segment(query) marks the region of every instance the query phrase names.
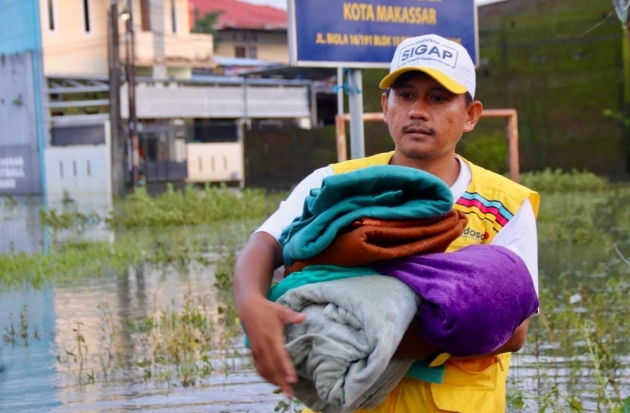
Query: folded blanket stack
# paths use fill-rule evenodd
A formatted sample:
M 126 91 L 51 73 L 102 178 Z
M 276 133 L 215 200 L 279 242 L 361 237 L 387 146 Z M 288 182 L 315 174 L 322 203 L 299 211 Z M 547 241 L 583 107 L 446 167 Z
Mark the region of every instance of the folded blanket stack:
M 302 215 L 284 230 L 280 239 L 287 277 L 270 291 L 270 298 L 308 315 L 306 322 L 288 328 L 286 345 L 298 372 L 299 380 L 295 388 L 296 396 L 312 409 L 326 413 L 351 412 L 358 408 L 369 408 L 379 403 L 404 375 L 412 361 L 392 359 L 393 355 L 410 322 L 419 310 L 424 338 L 452 355 L 465 356 L 489 353 L 504 344 L 519 324 L 536 310 L 538 302 L 531 278 L 524 263 L 517 255 L 504 248 L 487 245 L 464 248 L 454 253 L 444 253 L 450 243 L 461 235 L 467 223 L 466 215 L 454 209 L 450 189 L 433 175 L 411 168 L 387 165 L 371 167 L 325 178 L 321 189 L 313 189 L 305 201 Z M 414 370 L 422 375 L 429 367 L 414 365 Z M 377 273 L 391 276 L 368 276 Z
M 285 267 L 297 260 L 312 258 L 320 253 L 330 245 L 338 234 L 348 228 L 356 221 L 366 218 L 372 218 L 390 220 L 406 220 L 431 219 L 445 215 L 452 209 L 453 201 L 450 189 L 438 178 L 428 173 L 408 167 L 384 165 L 361 169 L 353 172 L 325 177 L 321 188 L 312 189 L 310 194 L 305 200 L 302 215 L 298 217 L 283 231 L 279 241 L 283 247 L 283 259 Z
M 418 220 L 392 220 L 369 218 L 365 217 L 353 222 L 347 232 L 343 232 L 337 235 L 330 245 L 317 255 L 311 258 L 297 260 L 285 268 L 285 276 L 312 265 L 336 265 L 346 267 L 360 266 L 376 261 L 398 258 L 419 254 L 445 251 L 452 241 L 459 237 L 465 229 L 467 218 L 461 211 L 452 210 L 446 214 L 438 217 Z

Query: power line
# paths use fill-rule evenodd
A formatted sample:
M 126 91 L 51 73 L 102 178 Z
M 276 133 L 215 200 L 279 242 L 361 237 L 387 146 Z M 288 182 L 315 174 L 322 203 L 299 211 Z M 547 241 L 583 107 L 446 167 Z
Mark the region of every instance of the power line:
M 556 32 L 555 33 L 557 37 L 566 37 L 581 38 L 585 36 L 606 22 L 612 15 L 615 11 L 611 10 L 605 17 L 590 28 L 581 34 L 577 35 L 573 34 L 560 34 Z

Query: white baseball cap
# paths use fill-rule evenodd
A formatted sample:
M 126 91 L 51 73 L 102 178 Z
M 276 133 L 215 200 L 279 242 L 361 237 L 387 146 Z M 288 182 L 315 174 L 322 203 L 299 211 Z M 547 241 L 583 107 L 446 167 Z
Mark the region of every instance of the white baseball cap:
M 430 34 L 406 39 L 398 45 L 391 63 L 389 74 L 383 78 L 379 85 L 381 89 L 388 89 L 401 74 L 411 71 L 422 71 L 432 77 L 450 91 L 456 94 L 461 94 L 468 92 L 474 99 L 476 84 L 475 67 L 471 58 L 467 51 L 462 45 L 434 34 Z

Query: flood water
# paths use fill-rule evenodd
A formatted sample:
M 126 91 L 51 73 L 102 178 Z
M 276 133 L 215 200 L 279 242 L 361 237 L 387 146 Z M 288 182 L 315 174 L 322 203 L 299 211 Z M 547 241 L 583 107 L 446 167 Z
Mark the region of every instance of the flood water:
M 163 412 L 272 412 L 284 397 L 274 393 L 275 388 L 261 380 L 254 371 L 240 335 L 235 335 L 219 321 L 229 303 L 214 288 L 215 266 L 193 263 L 183 268 L 155 268 L 147 264 L 117 274 L 84 276 L 81 281 L 66 285 L 47 285 L 38 289 L 27 287 L 0 293 L 0 405 L 1 412 L 115 412 L 138 411 Z M 204 360 L 211 373 L 194 371 L 194 383 L 183 383 L 179 372 L 158 361 L 156 347 L 166 330 L 127 327 L 130 321 L 158 320 L 160 314 L 175 314 L 191 303 L 203 304 L 217 337 L 226 334 L 228 344 L 218 342 Z M 561 387 L 577 375 L 583 375 L 578 382 L 586 411 L 597 411 L 596 395 L 588 392 L 595 387 L 597 378 L 587 368 L 579 369 L 580 357 L 569 360 L 553 352 L 553 347 L 528 345 L 514 356 L 510 372 L 510 389 L 517 387 L 542 396 L 552 384 Z M 597 281 L 601 263 L 616 258 L 616 251 L 573 246 L 540 249 L 541 286 L 553 289 L 559 274 L 574 274 L 568 283 L 572 285 Z M 37 203 L 30 207 L 3 207 L 0 216 L 0 253 L 45 251 L 51 235 L 39 223 Z M 616 385 L 627 398 L 630 391 L 630 351 L 616 355 L 620 365 Z M 116 237 L 102 225 L 96 225 L 81 236 L 88 239 L 113 241 Z M 522 411 L 537 411 L 537 405 L 530 400 Z M 582 361 L 586 367 L 590 360 L 585 348 Z M 300 411 L 292 406 L 283 411 Z
M 141 318 L 160 310 L 181 308 L 184 296 L 194 291 L 201 294 L 216 311 L 216 303 L 209 294 L 213 280 L 211 272 L 201 269 L 188 273 L 185 278 L 174 272 L 148 272 L 142 275 L 132 272 L 128 276 L 77 286 L 44 288 L 39 290 L 27 289 L 0 294 L 0 329 L 5 335 L 9 324 L 20 324 L 20 314 L 25 314 L 29 335 L 27 342 L 20 340 L 14 345 L 5 342 L 0 353 L 0 363 L 3 367 L 0 377 L 0 405 L 3 412 L 79 411 L 84 412 L 157 411 L 183 411 L 232 412 L 272 411 L 280 397 L 273 394 L 274 388 L 261 380 L 252 370 L 247 357 L 229 359 L 229 371 L 219 371 L 205 379 L 196 386 L 183 387 L 179 382 L 168 383 L 163 380 L 144 380 L 138 366 L 121 372 L 114 372 L 106 380 L 103 376 L 100 355 L 103 351 L 104 307 L 114 319 Z M 144 350 L 131 337 L 118 337 L 122 342 L 122 353 L 138 356 Z M 83 366 L 65 352 L 77 353 L 77 324 L 84 341 L 85 356 Z M 239 338 L 234 341 L 234 348 L 245 354 L 241 344 L 243 339 Z M 89 380 L 88 375 L 93 370 L 96 376 L 92 384 Z

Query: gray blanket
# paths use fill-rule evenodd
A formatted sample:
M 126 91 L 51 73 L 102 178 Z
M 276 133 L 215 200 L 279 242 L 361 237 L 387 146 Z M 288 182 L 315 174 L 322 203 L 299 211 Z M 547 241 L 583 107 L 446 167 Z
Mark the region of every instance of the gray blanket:
M 360 408 L 373 408 L 385 398 L 405 375 L 413 360 L 391 359 L 403 335 L 417 311 L 419 300 L 413 291 L 397 279 L 377 275 L 357 277 L 307 285 L 288 291 L 278 299 L 278 303 L 285 305 L 296 311 L 307 314 L 305 323 L 291 326 L 287 329 L 287 348 L 295 365 L 299 378 L 298 382 L 294 387 L 296 397 L 314 411 L 326 413 L 339 413 L 352 412 Z

